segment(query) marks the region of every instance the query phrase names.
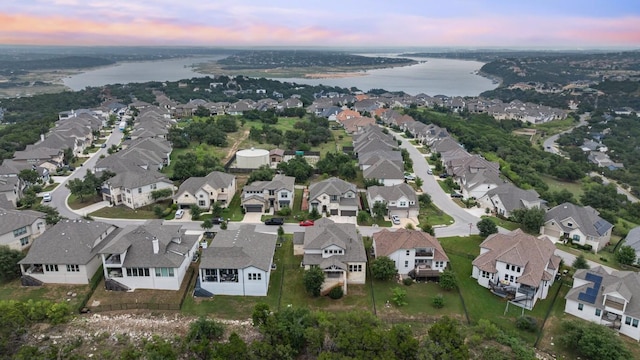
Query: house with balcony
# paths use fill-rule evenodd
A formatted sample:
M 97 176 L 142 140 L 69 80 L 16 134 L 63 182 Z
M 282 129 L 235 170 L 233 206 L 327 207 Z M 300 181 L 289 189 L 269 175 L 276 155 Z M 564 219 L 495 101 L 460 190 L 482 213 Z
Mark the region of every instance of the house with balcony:
M 565 312 L 582 319 L 606 326 L 637 341 L 640 341 L 640 274 L 633 271 L 615 271 L 610 274 L 603 268 L 599 266 L 594 268 L 577 270 L 574 276 L 573 288 L 566 295 Z
M 545 220 L 544 225 L 540 228 L 540 233 L 559 240 L 566 241 L 584 246 L 589 245 L 596 253 L 609 243 L 611 236 L 613 225 L 599 216 L 599 212 L 590 206 L 583 207 L 568 202 L 559 205 L 549 210 L 545 215 Z
M 208 247 L 203 249 L 199 269 L 199 287 L 213 295 L 266 296 L 268 289 L 277 239 L 277 234 L 260 233 L 255 231 L 255 225 L 243 225 L 237 230 L 222 230 L 218 232 Z
M 357 190 L 355 185 L 335 177 L 334 177 L 312 184 L 309 189 L 309 209 L 310 213 L 314 209 L 320 214 L 325 214 L 345 216 L 357 216 L 359 205 L 357 194 Z
M 449 259 L 438 240 L 433 236 L 427 233 L 417 230 L 399 229 L 396 231 L 391 231 L 385 229 L 373 234 L 373 250 L 376 258 L 382 256 L 386 256 L 393 260 L 400 275 L 409 275 L 412 271 L 415 277 L 426 278 L 439 278 L 441 273 L 447 268 Z
M 0 245 L 8 246 L 10 249 L 19 250 L 23 250 L 27 248 L 32 244 L 33 240 L 42 234 L 46 230 L 45 214 L 41 212 L 30 210 L 20 210 L 0 208 Z
M 202 232 L 185 230 L 179 225 L 162 225 L 160 221 L 151 221 L 143 225 L 130 225 L 122 229 L 108 240 L 99 251 L 101 263 L 104 269 L 105 283 L 106 290 L 113 290 L 126 291 L 138 289 L 179 290 L 192 259 L 198 248 L 199 241 L 202 236 Z
M 153 192 L 157 190 L 168 189 L 172 189 L 172 195 L 175 188 L 172 182 L 162 174 L 154 169 L 147 170 L 131 166 L 129 170 L 121 172 L 109 179 L 103 184 L 101 192 L 104 201 L 108 201 L 114 205 L 123 205 L 132 209 L 136 209 L 154 203 L 159 199 L 153 199 Z
M 336 223 L 326 217 L 317 220 L 313 226 L 306 228 L 305 233 L 294 233 L 294 238 L 303 239 L 303 258 L 302 265 L 307 270 L 313 267 L 320 267 L 325 273 L 325 280 L 322 286 L 321 294 L 326 294 L 335 287 L 341 286 L 345 295 L 349 284 L 365 284 L 366 278 L 366 266 L 367 258 L 362 239 L 354 224 L 342 223 Z
M 203 177 L 192 177 L 185 180 L 180 186 L 174 198 L 174 202 L 181 208 L 187 208 L 192 205 L 196 205 L 203 209 L 208 209 L 216 202 L 220 207 L 226 208 L 236 192 L 236 176 L 218 171 L 214 171 Z
M 559 269 L 560 257 L 554 255 L 555 245 L 546 237 L 538 238 L 525 233 L 520 228 L 505 234 L 493 234 L 486 238 L 480 245 L 480 255 L 473 260 L 472 277 L 477 280 L 478 284 L 491 290 L 494 294 L 508 299 L 513 304 L 528 309 L 532 309 L 538 299 L 545 299 Z
M 22 284 L 26 286 L 37 286 L 48 283 L 59 284 L 88 284 L 102 264 L 99 252 L 109 240 L 113 238 L 120 230 L 116 226 L 97 221 L 77 220 L 63 220 L 42 233 L 31 246 L 25 258 L 19 261 L 22 274 Z
M 416 194 L 412 187 L 406 183 L 401 183 L 401 184 L 389 186 L 371 186 L 367 188 L 367 201 L 370 207 L 371 211 L 373 211 L 373 207 L 376 202 L 386 203 L 388 212 L 386 215 L 390 217 L 396 215 L 401 218 L 417 218 L 419 211 L 419 205 Z
M 242 205 L 246 212 L 267 212 L 272 208 L 277 211 L 284 207 L 291 207 L 293 203 L 295 178 L 277 173 L 271 181 L 256 181 L 244 187 L 242 193 Z

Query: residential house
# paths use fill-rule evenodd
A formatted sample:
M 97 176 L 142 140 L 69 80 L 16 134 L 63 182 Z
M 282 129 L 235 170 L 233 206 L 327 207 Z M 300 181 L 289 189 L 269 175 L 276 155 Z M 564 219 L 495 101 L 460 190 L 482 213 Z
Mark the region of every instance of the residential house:
M 383 256 L 387 256 L 394 262 L 399 275 L 407 275 L 412 271 L 421 277 L 435 278 L 439 278 L 440 274 L 447 268 L 449 259 L 438 240 L 433 236 L 425 232 L 416 230 L 400 229 L 396 231 L 391 231 L 384 229 L 373 234 L 373 249 L 376 258 Z
M 102 248 L 119 230 L 113 225 L 95 221 L 79 220 L 62 220 L 41 234 L 31 246 L 25 258 L 19 261 L 21 269 L 23 285 L 40 285 L 44 283 L 75 284 L 88 284 L 102 264 L 99 253 Z
M 123 205 L 135 209 L 154 203 L 159 199 L 153 199 L 153 192 L 157 190 L 168 189 L 172 190 L 171 197 L 175 188 L 171 181 L 155 169 L 144 170 L 140 168 L 138 169 L 132 169 L 119 173 L 105 182 L 102 187 L 102 195 L 104 201 L 108 201 L 114 205 Z
M 590 245 L 596 253 L 609 243 L 612 231 L 613 225 L 607 221 L 598 216 L 600 212 L 589 206 L 583 207 L 568 202 L 559 205 L 549 210 L 545 216 L 545 224 L 540 228 L 540 233 L 559 240 L 569 241 L 583 246 Z
M 106 242 L 99 252 L 104 271 L 105 281 L 105 287 L 109 290 L 122 290 L 126 291 L 138 289 L 179 290 L 194 255 L 197 251 L 202 232 L 185 230 L 179 225 L 162 225 L 160 221 L 151 221 L 143 225 L 130 225 L 122 229 Z
M 573 286 L 566 296 L 565 312 L 582 319 L 606 326 L 637 341 L 640 341 L 640 273 L 632 271 L 615 271 L 609 274 L 603 267 L 599 266 L 594 268 L 577 270 L 573 278 Z
M 200 287 L 214 295 L 266 296 L 268 289 L 277 239 L 277 235 L 255 232 L 255 225 L 243 225 L 237 230 L 222 230 L 218 232 L 208 247 L 203 249 L 199 269 Z
M 354 224 L 342 223 L 336 223 L 325 217 L 316 221 L 314 226 L 306 228 L 304 235 L 294 232 L 294 238 L 303 238 L 303 259 L 302 264 L 307 270 L 313 267 L 320 267 L 325 273 L 325 280 L 322 287 L 321 293 L 325 294 L 334 287 L 341 286 L 346 295 L 348 284 L 365 284 L 366 278 L 366 266 L 367 258 L 362 239 Z
M 21 180 L 16 176 L 0 176 L 0 196 L 8 201 L 15 207 L 18 201 L 22 196 L 22 191 L 24 187 Z
M 489 289 L 495 294 L 510 300 L 512 304 L 529 309 L 533 308 L 537 300 L 546 298 L 559 269 L 561 258 L 554 255 L 555 245 L 546 237 L 537 238 L 523 232 L 520 228 L 505 234 L 493 234 L 486 238 L 480 245 L 480 254 L 472 263 L 473 267 L 471 276 L 478 280 L 478 284 Z
M 246 212 L 267 212 L 272 208 L 277 211 L 284 207 L 291 207 L 293 203 L 295 178 L 280 174 L 276 174 L 271 181 L 256 181 L 244 187 L 242 193 L 242 205 Z
M 269 156 L 271 165 L 273 166 L 277 166 L 277 164 L 284 161 L 284 150 L 280 149 L 273 149 L 269 151 Z
M 360 169 L 364 171 L 382 159 L 387 159 L 397 163 L 403 163 L 402 154 L 400 151 L 390 150 L 382 150 L 380 151 L 372 151 L 359 154 L 358 159 L 358 164 Z
M 388 211 L 387 214 L 390 217 L 395 215 L 401 218 L 417 218 L 419 211 L 419 205 L 416 194 L 412 187 L 406 183 L 396 184 L 398 185 L 386 186 L 371 186 L 367 188 L 367 201 L 372 212 L 375 203 L 380 202 L 385 203 Z
M 374 179 L 376 180 L 385 186 L 390 186 L 400 184 L 405 181 L 403 163 L 398 163 L 388 159 L 381 159 L 363 171 L 364 180 Z
M 546 201 L 542 200 L 534 189 L 524 190 L 510 183 L 506 183 L 486 192 L 486 194 L 478 199 L 480 206 L 484 208 L 488 208 L 496 214 L 508 218 L 512 216 L 514 210 L 523 209 L 529 209 L 536 208 L 545 209 Z
M 352 134 L 362 132 L 364 128 L 375 124 L 375 119 L 368 117 L 352 117 L 354 118 L 349 118 L 342 121 L 341 122 L 345 130 L 348 134 Z
M 628 246 L 632 247 L 635 251 L 636 255 L 636 264 L 640 265 L 640 226 L 637 226 L 629 231 L 624 241 L 624 246 Z
M 359 205 L 356 186 L 353 184 L 332 176 L 331 178 L 312 184 L 309 189 L 309 196 L 308 201 L 310 205 L 309 209 L 310 213 L 314 209 L 321 214 L 325 214 L 345 216 L 357 216 Z
M 29 210 L 24 210 L 20 211 L 14 209 L 0 208 L 0 245 L 7 246 L 11 249 L 18 250 L 23 250 L 27 248 L 32 244 L 33 240 L 42 234 L 46 230 L 45 214 L 41 212 Z
M 174 202 L 181 208 L 186 208 L 195 205 L 203 209 L 208 209 L 216 202 L 220 207 L 226 208 L 236 192 L 236 176 L 218 171 L 214 171 L 203 177 L 192 177 L 185 180 L 178 189 L 174 198 Z

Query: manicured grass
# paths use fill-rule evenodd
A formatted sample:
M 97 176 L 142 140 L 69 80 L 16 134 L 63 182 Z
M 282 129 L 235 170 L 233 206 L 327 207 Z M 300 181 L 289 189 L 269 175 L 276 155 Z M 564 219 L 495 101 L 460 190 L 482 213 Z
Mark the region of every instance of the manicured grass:
M 439 209 L 435 204 L 432 203 L 425 207 L 420 205 L 420 207 L 418 219 L 420 224 L 426 223 L 432 226 L 441 225 L 448 225 L 453 222 L 453 218 Z
M 561 181 L 550 176 L 544 175 L 539 175 L 542 179 L 549 187 L 549 191 L 560 191 L 565 189 L 572 193 L 577 201 L 583 193 L 582 186 L 580 182 L 569 182 Z
M 503 219 L 493 216 L 482 216 L 482 218 L 488 218 L 493 221 L 496 225 L 504 228 L 511 231 L 520 228 L 520 224 Z
M 223 209 L 222 213 L 222 217 L 226 219 L 231 219 L 231 221 L 240 221 L 244 218 L 244 214 L 242 213 L 241 198 L 241 190 L 237 190 L 235 195 L 233 197 L 227 208 Z
M 42 192 L 49 192 L 55 189 L 61 183 L 52 183 L 54 184 L 49 184 L 43 188 Z
M 35 301 L 44 300 L 48 300 L 54 302 L 65 302 L 69 304 L 72 309 L 77 309 L 81 301 L 90 291 L 89 285 L 65 285 L 49 284 L 41 286 L 27 287 L 23 287 L 19 278 L 6 283 L 0 283 L 0 300 L 7 300 L 26 301 L 30 299 Z M 70 292 L 77 295 L 73 296 L 66 295 Z
M 101 197 L 97 195 L 93 196 L 85 196 L 82 201 L 75 195 L 71 194 L 67 199 L 67 203 L 70 208 L 74 210 L 80 209 L 85 207 L 99 202 L 103 200 Z
M 382 317 L 405 316 L 430 316 L 437 317 L 446 315 L 453 317 L 463 317 L 464 311 L 460 298 L 456 290 L 450 291 L 444 291 L 436 282 L 418 283 L 413 283 L 410 287 L 392 280 L 388 281 L 373 280 L 373 290 L 376 306 L 377 314 Z M 398 308 L 392 301 L 393 288 L 398 287 L 408 292 L 406 299 L 407 305 Z M 442 294 L 444 301 L 444 307 L 440 309 L 435 308 L 432 304 L 432 300 L 437 294 Z
M 110 207 L 106 207 L 89 214 L 89 215 L 93 217 L 116 218 L 139 219 L 157 219 L 152 207 L 159 206 L 164 209 L 171 204 L 171 200 L 165 200 L 160 202 L 142 207 L 134 210 L 123 205 Z
M 619 270 L 623 270 L 616 259 L 614 254 L 604 249 L 600 250 L 597 255 L 589 251 L 583 251 L 564 244 L 559 242 L 555 244 L 557 248 L 570 253 L 577 256 L 583 254 L 587 260 L 588 260 L 611 267 Z M 601 260 L 606 259 L 607 261 Z

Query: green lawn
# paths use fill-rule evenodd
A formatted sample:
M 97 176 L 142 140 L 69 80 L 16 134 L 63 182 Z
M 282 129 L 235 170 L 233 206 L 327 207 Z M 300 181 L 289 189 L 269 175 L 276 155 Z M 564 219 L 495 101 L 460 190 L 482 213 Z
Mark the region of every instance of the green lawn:
M 101 197 L 97 195 L 93 196 L 84 197 L 82 202 L 76 195 L 71 194 L 67 199 L 67 203 L 70 208 L 74 210 L 80 209 L 85 207 L 96 203 L 102 201 Z
M 620 266 L 613 253 L 603 249 L 598 252 L 598 254 L 588 251 L 583 251 L 564 244 L 559 242 L 555 244 L 557 248 L 570 253 L 577 256 L 584 253 L 585 258 L 594 262 L 599 263 L 619 270 L 623 270 Z M 607 259 L 605 261 L 601 259 Z
M 434 317 L 447 315 L 453 317 L 464 317 L 464 310 L 459 296 L 457 291 L 443 291 L 438 284 L 434 282 L 420 283 L 413 283 L 410 287 L 393 281 L 385 281 L 373 280 L 373 290 L 376 306 L 377 314 L 382 317 L 405 316 L 434 316 Z M 392 303 L 393 288 L 398 287 L 407 291 L 406 305 L 402 307 L 398 307 Z M 439 294 L 443 295 L 445 306 L 439 310 L 432 305 L 432 298 Z
M 432 203 L 425 207 L 420 205 L 420 209 L 418 219 L 420 224 L 427 223 L 432 226 L 441 225 L 448 225 L 453 223 L 453 218 L 439 209 L 435 204 Z
M 48 184 L 44 187 L 42 191 L 45 192 L 49 192 L 54 190 L 61 183 L 55 183 L 55 182 L 51 184 Z
M 496 225 L 504 228 L 511 231 L 520 228 L 520 224 L 503 219 L 493 216 L 482 216 L 482 218 L 488 218 L 493 221 Z
M 306 219 L 310 213 L 307 211 L 302 211 L 301 207 L 303 195 L 303 189 L 294 189 L 294 199 L 291 215 L 287 216 L 282 216 L 277 214 L 273 215 L 264 215 L 261 217 L 261 221 L 264 221 L 270 218 L 275 217 L 279 217 L 283 218 L 285 222 L 290 223 L 297 223 L 302 219 Z
M 544 175 L 539 175 L 542 179 L 549 187 L 549 191 L 560 191 L 565 189 L 572 193 L 577 201 L 583 193 L 582 186 L 580 182 L 571 182 L 561 181 L 557 179 L 550 176 Z
M 223 209 L 222 213 L 222 217 L 226 219 L 231 219 L 231 221 L 242 221 L 244 215 L 242 211 L 241 200 L 241 190 L 237 190 L 227 208 Z
M 26 301 L 30 299 L 35 301 L 42 300 L 48 300 L 54 302 L 67 302 L 73 309 L 77 309 L 81 301 L 90 291 L 89 285 L 65 285 L 49 284 L 41 286 L 29 287 L 23 287 L 19 278 L 7 283 L 0 283 L 0 300 L 7 300 Z M 76 294 L 76 296 L 69 296 L 68 293 Z
M 165 209 L 172 204 L 172 200 L 165 200 L 139 208 L 134 210 L 123 205 L 102 208 L 89 214 L 89 216 L 95 217 L 114 218 L 141 219 L 156 219 L 158 218 L 153 210 L 154 206 L 159 206 L 163 209 Z

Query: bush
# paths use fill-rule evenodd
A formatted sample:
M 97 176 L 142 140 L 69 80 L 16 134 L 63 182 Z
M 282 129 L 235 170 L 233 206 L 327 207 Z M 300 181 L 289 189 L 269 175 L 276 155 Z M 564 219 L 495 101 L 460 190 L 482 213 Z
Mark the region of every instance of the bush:
M 516 327 L 521 330 L 524 330 L 530 332 L 535 332 L 537 329 L 537 320 L 534 318 L 530 316 L 520 316 L 516 321 Z
M 432 304 L 434 307 L 439 309 L 444 307 L 444 299 L 442 295 L 443 294 L 438 294 L 432 298 Z
M 403 284 L 407 286 L 411 286 L 412 285 L 414 281 L 409 277 L 403 279 Z
M 290 216 L 292 212 L 291 208 L 289 207 L 282 207 L 277 213 L 277 215 L 282 216 Z
M 341 286 L 336 286 L 338 287 L 334 287 L 328 294 L 328 296 L 332 299 L 337 300 L 335 299 L 340 299 L 344 294 L 343 290 Z

